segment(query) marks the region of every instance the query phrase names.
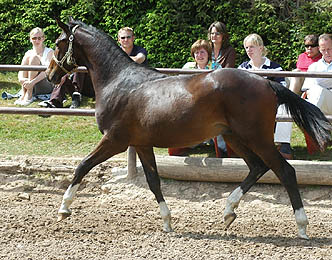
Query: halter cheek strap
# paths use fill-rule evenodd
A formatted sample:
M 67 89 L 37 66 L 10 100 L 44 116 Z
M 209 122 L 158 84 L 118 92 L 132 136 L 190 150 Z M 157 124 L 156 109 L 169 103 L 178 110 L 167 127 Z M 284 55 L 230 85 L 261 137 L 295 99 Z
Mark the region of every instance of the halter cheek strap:
M 72 34 L 70 35 L 68 40 L 69 40 L 68 50 L 67 51 L 60 61 L 53 55 L 53 59 L 55 62 L 65 73 L 70 74 L 73 70 L 77 68 L 78 66 L 76 63 L 75 59 L 73 56 L 73 46 L 72 48 L 74 38 L 74 34 L 79 25 L 76 25 L 72 30 Z M 72 66 L 74 67 L 69 71 L 64 67 L 64 63 L 66 60 L 67 65 Z

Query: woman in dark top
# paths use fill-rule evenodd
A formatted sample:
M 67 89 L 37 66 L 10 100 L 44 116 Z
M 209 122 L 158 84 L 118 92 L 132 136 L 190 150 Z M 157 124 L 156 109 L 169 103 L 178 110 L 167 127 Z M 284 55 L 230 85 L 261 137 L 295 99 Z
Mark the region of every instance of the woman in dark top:
M 208 30 L 208 39 L 211 41 L 212 45 L 212 62 L 218 62 L 222 67 L 223 68 L 234 68 L 235 66 L 235 62 L 236 56 L 235 49 L 230 45 L 229 40 L 229 35 L 226 28 L 225 24 L 221 22 L 216 21 L 211 24 Z

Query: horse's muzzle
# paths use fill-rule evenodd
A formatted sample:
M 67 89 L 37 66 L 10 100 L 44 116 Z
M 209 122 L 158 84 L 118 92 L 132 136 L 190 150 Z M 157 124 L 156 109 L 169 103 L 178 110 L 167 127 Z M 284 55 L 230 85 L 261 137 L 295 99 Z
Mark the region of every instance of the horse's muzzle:
M 59 70 L 57 66 L 53 60 L 52 60 L 46 71 L 45 70 L 47 80 L 55 84 L 59 84 L 63 75 L 61 74 L 64 74 L 62 70 Z

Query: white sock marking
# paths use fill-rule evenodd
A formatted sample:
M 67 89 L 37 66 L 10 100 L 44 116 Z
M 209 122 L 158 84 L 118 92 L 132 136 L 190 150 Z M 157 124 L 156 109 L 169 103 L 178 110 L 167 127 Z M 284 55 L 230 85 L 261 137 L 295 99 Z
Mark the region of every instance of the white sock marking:
M 171 215 L 170 210 L 169 210 L 167 205 L 165 201 L 159 203 L 160 211 L 161 216 L 163 221 L 163 230 L 166 232 L 170 232 L 172 231 L 171 224 Z
M 303 208 L 299 208 L 301 209 L 295 210 L 295 219 L 298 226 L 298 233 L 299 237 L 305 239 L 309 239 L 307 235 L 306 234 L 306 228 L 309 222 L 308 221 L 307 217 Z
M 60 205 L 59 213 L 68 213 L 70 214 L 71 212 L 69 208 L 69 207 L 73 201 L 73 199 L 80 185 L 81 184 L 77 184 L 74 186 L 70 185 L 67 189 L 63 196 L 63 198 L 61 206 Z
M 242 187 L 238 187 L 231 193 L 227 200 L 226 207 L 225 206 L 224 216 L 226 216 L 234 213 L 234 209 L 237 208 L 240 201 L 243 196 L 243 192 L 241 188 Z

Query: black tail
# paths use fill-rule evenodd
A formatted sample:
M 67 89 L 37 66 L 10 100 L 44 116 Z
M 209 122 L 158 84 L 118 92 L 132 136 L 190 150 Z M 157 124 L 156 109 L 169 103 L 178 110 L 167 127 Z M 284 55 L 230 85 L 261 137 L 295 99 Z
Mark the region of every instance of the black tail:
M 331 136 L 332 126 L 328 120 L 318 107 L 312 104 L 301 98 L 296 94 L 291 91 L 287 88 L 278 83 L 273 81 L 269 81 L 271 89 L 273 89 L 277 96 L 279 104 L 285 104 L 286 109 L 291 115 L 294 121 L 299 127 L 302 131 L 306 131 L 309 135 L 320 147 L 321 151 L 324 151 L 327 145 L 331 143 Z

